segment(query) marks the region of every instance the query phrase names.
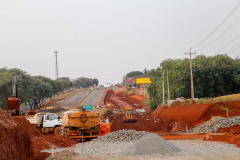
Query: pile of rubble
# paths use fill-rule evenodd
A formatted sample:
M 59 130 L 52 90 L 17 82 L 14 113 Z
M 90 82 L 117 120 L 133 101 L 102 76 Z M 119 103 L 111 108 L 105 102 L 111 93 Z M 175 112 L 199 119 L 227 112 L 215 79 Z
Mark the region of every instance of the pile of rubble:
M 212 119 L 210 119 L 210 120 L 203 123 L 192 129 L 191 131 L 196 132 L 198 132 L 205 133 L 214 131 L 221 127 L 222 128 L 228 127 L 238 124 L 240 125 L 240 116 L 232 117 L 228 119 L 224 118 L 225 117 L 215 116 L 217 117 L 212 117 Z
M 141 138 L 147 134 L 149 133 L 144 131 L 127 130 L 119 130 L 114 132 L 113 132 L 103 136 L 97 138 L 96 141 L 109 142 L 128 142 L 140 139 Z

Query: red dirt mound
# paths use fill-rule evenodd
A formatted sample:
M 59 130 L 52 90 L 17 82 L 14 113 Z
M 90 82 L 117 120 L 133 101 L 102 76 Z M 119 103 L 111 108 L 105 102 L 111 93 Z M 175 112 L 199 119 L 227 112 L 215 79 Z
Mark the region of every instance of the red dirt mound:
M 235 125 L 230 127 L 224 128 L 219 128 L 218 131 L 220 133 L 228 133 L 225 135 L 213 136 L 211 140 L 210 138 L 210 141 L 219 141 L 226 142 L 232 144 L 236 144 L 238 148 L 239 146 L 240 148 L 240 125 Z
M 44 153 L 40 152 L 41 150 L 50 148 L 51 144 L 52 145 L 59 147 L 68 147 L 73 145 L 77 143 L 76 141 L 60 136 L 54 136 L 53 134 L 49 134 L 43 135 L 45 134 L 40 133 L 40 131 L 31 125 L 29 121 L 22 116 L 16 117 L 12 117 L 7 115 L 7 114 L 0 112 L 0 152 L 2 157 L 0 159 L 33 159 L 42 160 L 47 158 L 50 154 L 48 153 Z
M 18 160 L 26 159 L 30 159 L 28 160 L 34 159 L 34 155 L 33 146 L 30 136 L 29 131 L 21 128 L 26 126 L 25 122 L 20 120 L 20 121 L 14 117 L 10 117 L 6 115 L 1 115 L 0 118 L 0 147 L 1 159 L 20 159 Z
M 240 114 L 240 102 L 220 102 L 220 103 L 200 104 L 195 104 L 184 106 L 166 107 L 160 106 L 153 112 L 152 117 L 163 119 L 171 120 L 179 122 L 184 126 L 187 124 L 189 129 L 193 127 L 196 123 L 197 124 L 202 121 L 206 121 L 210 119 L 211 119 L 212 116 L 218 116 L 227 117 L 227 112 L 220 107 L 228 108 L 232 111 L 230 112 L 229 113 L 229 117 L 239 116 Z

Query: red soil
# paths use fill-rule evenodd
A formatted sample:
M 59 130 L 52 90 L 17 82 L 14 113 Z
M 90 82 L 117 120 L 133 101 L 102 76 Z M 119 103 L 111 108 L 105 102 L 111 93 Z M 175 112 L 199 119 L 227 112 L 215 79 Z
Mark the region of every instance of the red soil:
M 235 125 L 230 127 L 224 128 L 219 128 L 218 131 L 220 133 L 228 133 L 225 135 L 212 136 L 212 140 L 211 138 L 210 141 L 217 141 L 226 142 L 232 144 L 236 144 L 238 148 L 239 146 L 240 148 L 240 125 Z
M 134 114 L 137 121 L 136 123 L 123 123 L 124 114 L 123 109 L 126 106 L 121 106 L 122 108 L 122 112 L 117 114 L 114 116 L 110 118 L 111 123 L 112 123 L 111 127 L 111 131 L 114 131 L 124 129 L 132 129 L 140 131 L 149 131 L 153 132 L 156 131 L 167 132 L 171 130 L 171 126 L 170 125 L 172 121 L 170 120 L 158 120 L 158 122 L 154 121 L 153 117 L 151 120 L 151 114 L 150 109 L 147 108 L 144 103 L 144 100 L 139 100 L 141 96 L 139 96 L 131 94 L 132 95 L 123 94 L 123 92 L 114 92 L 113 90 L 109 90 L 105 99 L 105 103 L 115 104 L 108 107 L 110 110 L 117 109 L 117 105 L 119 105 L 118 101 L 115 100 L 117 99 L 123 101 L 131 107 L 135 109 L 144 108 L 149 112 L 142 114 L 144 115 Z M 110 117 L 111 114 L 108 111 L 107 115 Z M 138 104 L 137 106 L 133 104 Z M 136 97 L 138 98 L 136 100 L 135 96 Z M 103 115 L 106 116 L 106 114 Z
M 55 136 L 52 134 L 46 135 L 42 134 L 39 130 L 33 127 L 28 120 L 21 116 L 17 117 L 11 117 L 5 114 L 1 113 L 0 114 L 0 147 L 1 159 L 44 159 L 51 154 L 45 153 L 41 153 L 40 150 L 47 149 L 52 145 L 54 145 L 58 147 L 67 147 L 75 144 L 77 143 L 73 140 L 60 136 Z
M 0 147 L 1 159 L 30 159 L 28 160 L 34 159 L 34 155 L 33 146 L 32 142 L 30 138 L 29 131 L 22 129 L 22 127 L 26 127 L 25 126 L 23 121 L 23 125 L 20 119 L 20 121 L 16 120 L 17 119 L 13 117 L 9 117 L 8 115 L 1 115 L 0 118 L 0 142 Z
M 139 100 L 144 101 L 145 99 L 143 96 L 139 95 L 133 95 L 129 97 Z
M 189 130 L 190 129 L 196 124 L 202 121 L 206 121 L 210 119 L 211 119 L 212 116 L 218 116 L 227 117 L 227 112 L 222 109 L 217 105 L 219 105 L 225 108 L 229 108 L 232 112 L 229 112 L 229 117 L 239 116 L 240 114 L 240 102 L 219 102 L 221 103 L 199 104 L 195 104 L 184 106 L 166 107 L 160 106 L 153 112 L 152 117 L 163 119 L 171 120 L 173 121 L 180 122 L 183 127 L 187 124 Z
M 135 114 L 135 119 L 138 121 L 135 123 L 123 123 L 124 113 L 118 113 L 112 118 L 110 120 L 112 124 L 111 127 L 111 132 L 123 129 L 131 129 L 139 131 L 146 131 L 153 132 L 157 131 L 162 132 L 169 132 L 172 128 L 170 127 L 171 121 L 163 120 L 159 120 L 158 122 L 154 122 L 154 121 L 150 116 L 152 115 L 148 114 L 142 115 L 142 116 L 138 114 Z

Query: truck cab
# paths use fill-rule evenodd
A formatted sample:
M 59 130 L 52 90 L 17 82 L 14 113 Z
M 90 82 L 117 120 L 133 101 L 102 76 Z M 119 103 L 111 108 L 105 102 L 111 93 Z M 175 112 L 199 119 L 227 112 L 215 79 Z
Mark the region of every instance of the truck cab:
M 61 131 L 62 123 L 62 121 L 56 114 L 52 113 L 38 113 L 34 115 L 25 116 L 26 119 L 34 126 L 40 131 L 43 133 L 48 133 L 54 131 L 55 136 L 56 135 L 60 135 Z
M 62 126 L 62 120 L 60 118 L 59 119 L 57 115 L 53 114 L 47 114 L 43 116 L 43 124 L 42 122 L 43 128 L 54 128 L 58 126 Z

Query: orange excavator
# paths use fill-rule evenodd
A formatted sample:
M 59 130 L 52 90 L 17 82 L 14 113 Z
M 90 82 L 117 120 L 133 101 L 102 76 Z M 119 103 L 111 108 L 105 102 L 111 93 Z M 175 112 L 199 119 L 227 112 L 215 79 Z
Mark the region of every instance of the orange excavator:
M 10 99 L 9 97 L 7 103 L 7 107 L 6 109 L 9 114 L 10 112 L 10 115 L 15 116 L 21 115 L 20 114 L 20 105 L 19 96 L 17 84 L 17 80 L 16 77 L 13 77 L 13 95 Z

